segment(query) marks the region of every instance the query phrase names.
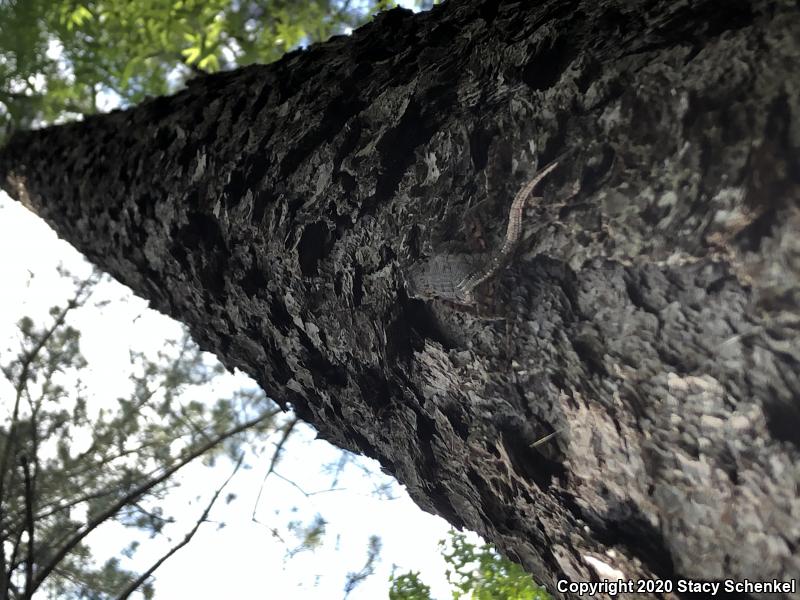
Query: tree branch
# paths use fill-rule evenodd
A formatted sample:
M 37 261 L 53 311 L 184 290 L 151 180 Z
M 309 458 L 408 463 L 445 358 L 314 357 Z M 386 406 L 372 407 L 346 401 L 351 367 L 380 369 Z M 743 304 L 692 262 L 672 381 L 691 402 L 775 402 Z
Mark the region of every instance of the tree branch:
M 140 586 L 168 559 L 178 551 L 189 543 L 203 522 L 205 522 L 212 508 L 220 494 L 230 481 L 239 469 L 243 461 L 244 455 L 241 454 L 232 472 L 219 488 L 215 492 L 202 514 L 193 527 L 185 536 L 182 541 L 174 546 L 148 569 L 126 587 L 116 600 L 125 600 Z
M 24 599 L 29 600 L 32 598 L 33 571 L 35 555 L 35 522 L 33 514 L 34 495 L 30 471 L 27 457 L 23 455 L 21 458 L 21 464 L 24 476 L 25 516 L 28 535 L 27 553 L 25 561 L 25 586 Z
M 253 427 L 273 416 L 272 411 L 246 422 L 220 435 L 193 451 L 182 460 L 164 471 L 161 475 L 143 483 L 127 494 L 91 520 L 77 531 L 61 548 L 56 551 L 50 561 L 39 570 L 34 581 L 33 589 L 34 593 L 63 558 L 90 533 L 100 525 L 112 517 L 123 507 L 138 499 L 155 486 L 164 481 L 184 466 L 205 453 L 218 444 L 235 435 Z
M 9 458 L 15 446 L 20 404 L 23 393 L 27 385 L 31 364 L 54 334 L 63 324 L 67 315 L 71 310 L 80 305 L 81 297 L 86 289 L 96 281 L 92 276 L 80 283 L 73 297 L 60 312 L 51 326 L 30 350 L 23 353 L 20 359 L 22 368 L 15 389 L 15 400 L 8 433 L 0 455 L 0 525 L 5 521 L 3 508 L 5 489 L 5 480 L 9 464 Z M 0 543 L 0 573 L 5 573 L 7 567 L 4 544 Z M 0 578 L 0 598 L 6 599 L 9 580 L 4 576 Z
M 255 519 L 256 512 L 265 483 L 270 474 L 273 473 L 276 467 L 283 449 L 292 431 L 298 422 L 298 418 L 292 418 L 284 427 L 283 434 L 278 442 L 268 469 L 263 479 L 256 499 L 251 517 L 251 521 L 258 522 L 256 518 Z
M 22 368 L 15 387 L 16 394 L 9 433 L 0 456 L 0 503 L 3 503 L 4 481 L 8 466 L 8 460 L 11 449 L 15 442 L 16 430 L 19 413 L 19 406 L 29 375 L 31 364 L 54 334 L 63 324 L 68 313 L 73 309 L 80 305 L 81 296 L 87 287 L 94 282 L 91 277 L 80 284 L 74 296 L 60 312 L 51 326 L 41 337 L 32 349 L 23 353 L 20 360 Z M 0 505 L 0 518 L 2 515 L 2 510 Z

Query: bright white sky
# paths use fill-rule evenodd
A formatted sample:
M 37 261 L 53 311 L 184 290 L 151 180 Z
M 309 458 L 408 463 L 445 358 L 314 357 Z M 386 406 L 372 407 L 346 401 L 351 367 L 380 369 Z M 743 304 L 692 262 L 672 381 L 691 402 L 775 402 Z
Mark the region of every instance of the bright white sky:
M 444 574 L 446 566 L 437 549 L 437 540 L 444 538 L 449 527 L 444 520 L 422 512 L 396 483 L 393 500 L 383 500 L 370 493 L 384 478 L 376 462 L 362 458 L 359 464 L 374 473 L 368 478 L 359 467 L 349 466 L 339 480 L 339 490 L 307 496 L 279 478 L 269 477 L 257 511 L 258 524 L 250 518 L 271 454 L 265 454 L 264 464 L 254 464 L 252 469 L 240 471 L 225 491 L 238 496 L 230 505 L 218 500 L 211 514 L 212 523 L 205 523 L 189 545 L 167 561 L 156 573 L 156 600 L 190 599 L 342 599 L 346 573 L 359 570 L 365 562 L 368 537 L 373 534 L 381 536 L 384 547 L 375 573 L 348 596 L 352 600 L 371 600 L 387 597 L 389 573 L 396 564 L 399 572 L 418 571 L 438 599 L 450 598 Z M 16 346 L 16 321 L 27 314 L 39 324 L 47 323 L 47 310 L 71 297 L 73 287 L 55 271 L 60 263 L 76 275 L 88 275 L 90 267 L 80 254 L 62 240 L 42 221 L 0 192 L 0 350 Z M 155 353 L 167 339 L 180 337 L 180 325 L 147 308 L 147 303 L 116 282 L 99 284 L 93 300 L 112 300 L 102 308 L 87 308 L 74 313 L 71 323 L 82 331 L 81 349 L 90 366 L 86 381 L 97 399 L 113 404 L 117 397 L 126 395 L 130 348 Z M 172 531 L 172 542 L 143 539 L 132 568 L 144 569 L 191 528 L 211 495 L 229 474 L 232 465 L 222 460 L 214 469 L 192 464 L 185 470 L 181 486 L 169 500 L 164 513 L 180 516 Z M 338 459 L 338 451 L 327 443 L 315 440 L 313 431 L 306 426 L 291 440 L 277 471 L 308 492 L 329 489 L 332 475 L 320 473 L 322 465 Z M 277 527 L 283 534 L 290 519 L 310 520 L 318 512 L 329 522 L 323 548 L 284 560 L 286 547 L 272 536 L 270 528 Z M 88 539 L 100 560 L 116 554 L 131 541 L 131 532 L 116 525 L 98 531 Z M 255 385 L 246 377 L 241 374 L 227 376 L 217 393 Z M 8 388 L 0 384 L 0 418 L 7 418 L 10 402 Z

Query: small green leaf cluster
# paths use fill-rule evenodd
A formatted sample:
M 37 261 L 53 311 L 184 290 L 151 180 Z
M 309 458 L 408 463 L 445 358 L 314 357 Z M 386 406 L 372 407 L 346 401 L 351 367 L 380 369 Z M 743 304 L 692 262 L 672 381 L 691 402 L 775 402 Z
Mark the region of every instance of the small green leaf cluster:
M 451 530 L 449 539 L 440 541 L 440 548 L 444 559 L 448 566 L 445 574 L 451 586 L 453 599 L 469 598 L 475 600 L 551 600 L 550 596 L 545 589 L 535 583 L 531 577 L 518 565 L 504 558 L 488 544 L 476 545 L 468 542 L 465 534 Z M 421 581 L 417 572 L 410 572 L 392 577 L 389 600 L 431 600 L 430 588 Z
M 267 63 L 279 59 L 286 51 L 345 33 L 366 22 L 374 11 L 391 7 L 395 2 L 380 0 L 352 3 L 348 0 L 150 0 L 7 0 L 0 2 L 0 140 L 13 129 L 23 129 L 74 118 L 104 109 L 105 98 L 123 106 L 176 90 L 194 76 L 258 62 Z
M 423 582 L 419 576 L 419 572 L 409 572 L 392 577 L 389 595 L 389 600 L 431 600 L 431 592 L 430 587 Z

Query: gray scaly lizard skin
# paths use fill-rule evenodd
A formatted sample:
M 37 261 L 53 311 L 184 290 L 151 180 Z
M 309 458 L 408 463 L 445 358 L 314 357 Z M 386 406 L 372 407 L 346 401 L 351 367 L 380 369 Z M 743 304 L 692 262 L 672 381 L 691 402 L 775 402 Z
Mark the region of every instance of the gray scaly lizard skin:
M 510 208 L 506 233 L 502 246 L 486 259 L 487 254 L 457 254 L 449 253 L 437 254 L 424 261 L 418 262 L 411 267 L 406 277 L 406 287 L 410 297 L 420 299 L 442 299 L 466 305 L 474 303 L 473 293 L 476 287 L 494 276 L 506 263 L 513 254 L 520 240 L 524 208 L 536 187 L 558 164 L 557 159 L 539 170 L 534 177 L 519 190 L 514 199 Z

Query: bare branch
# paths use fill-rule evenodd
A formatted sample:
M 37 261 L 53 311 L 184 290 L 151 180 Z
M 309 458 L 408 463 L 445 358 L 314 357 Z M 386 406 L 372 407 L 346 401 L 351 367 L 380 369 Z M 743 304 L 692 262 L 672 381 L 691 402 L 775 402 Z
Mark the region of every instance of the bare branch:
M 251 520 L 255 522 L 258 522 L 255 516 L 262 492 L 267 479 L 271 473 L 273 473 L 276 467 L 283 449 L 292 431 L 299 421 L 296 417 L 286 423 L 283 429 L 283 433 L 275 448 L 270 465 L 262 481 L 253 509 Z
M 294 487 L 308 499 L 312 496 L 332 492 L 345 491 L 348 489 L 344 487 L 335 487 L 309 492 L 305 491 L 300 485 L 277 472 L 278 471 L 274 471 L 273 475 Z
M 341 451 L 334 472 L 334 476 L 333 480 L 331 484 L 331 488 L 335 488 L 337 486 L 339 478 L 341 475 L 345 467 L 350 461 L 350 454 L 345 451 Z
M 202 514 L 193 527 L 178 544 L 173 547 L 164 555 L 160 558 L 148 569 L 128 585 L 122 593 L 118 596 L 117 600 L 125 600 L 153 574 L 165 561 L 190 542 L 202 523 L 206 521 L 211 509 L 221 493 L 239 469 L 244 459 L 244 454 L 241 454 L 232 472 L 219 488 L 215 492 Z

